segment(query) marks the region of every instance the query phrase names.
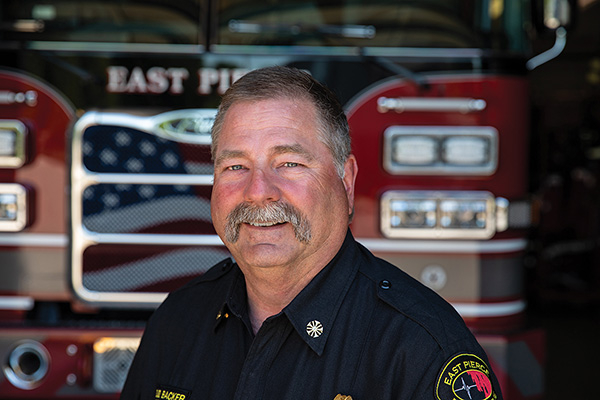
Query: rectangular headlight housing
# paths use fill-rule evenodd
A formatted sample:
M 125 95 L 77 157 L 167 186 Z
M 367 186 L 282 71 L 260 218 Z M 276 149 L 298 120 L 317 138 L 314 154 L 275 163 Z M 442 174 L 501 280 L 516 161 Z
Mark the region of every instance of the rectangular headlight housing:
M 498 231 L 506 229 L 506 224 L 499 220 L 505 218 L 504 203 L 498 202 L 491 193 L 483 191 L 440 192 L 432 191 L 391 191 L 384 194 L 381 200 L 381 229 L 384 235 L 391 238 L 466 239 L 486 239 L 491 237 Z
M 424 175 L 480 175 L 485 176 L 493 174 L 497 168 L 498 138 L 497 130 L 492 127 L 470 126 L 391 126 L 384 132 L 384 167 L 390 174 L 405 175 L 413 174 Z
M 18 168 L 24 165 L 26 156 L 25 150 L 25 146 L 27 130 L 24 124 L 17 120 L 0 120 L 0 168 Z
M 22 186 L 18 184 L 0 184 L 0 231 L 9 232 L 15 232 L 23 230 L 26 227 L 28 219 L 27 204 L 27 190 Z

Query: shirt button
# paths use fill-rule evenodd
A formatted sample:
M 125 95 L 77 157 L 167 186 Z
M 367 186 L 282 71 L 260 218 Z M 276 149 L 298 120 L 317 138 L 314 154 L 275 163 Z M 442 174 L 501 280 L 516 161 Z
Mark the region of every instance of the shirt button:
M 391 282 L 387 280 L 381 280 L 379 284 L 380 288 L 384 289 L 386 290 L 391 288 Z

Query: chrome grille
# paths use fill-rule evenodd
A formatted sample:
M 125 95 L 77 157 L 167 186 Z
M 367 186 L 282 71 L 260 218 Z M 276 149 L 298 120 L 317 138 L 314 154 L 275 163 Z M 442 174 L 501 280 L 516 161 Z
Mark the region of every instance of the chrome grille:
M 72 284 L 81 300 L 97 305 L 121 307 L 134 304 L 154 307 L 162 301 L 167 293 L 195 276 L 199 275 L 229 254 L 213 229 L 210 216 L 210 195 L 212 187 L 212 163 L 210 157 L 210 144 L 207 120 L 214 117 L 215 110 L 183 110 L 149 117 L 140 117 L 127 114 L 92 112 L 84 114 L 73 129 L 71 177 L 71 238 Z M 186 130 L 179 136 L 176 131 L 177 123 L 171 122 L 186 118 Z M 200 118 L 201 124 L 189 124 L 195 118 Z M 190 131 L 190 126 L 204 130 L 196 132 Z

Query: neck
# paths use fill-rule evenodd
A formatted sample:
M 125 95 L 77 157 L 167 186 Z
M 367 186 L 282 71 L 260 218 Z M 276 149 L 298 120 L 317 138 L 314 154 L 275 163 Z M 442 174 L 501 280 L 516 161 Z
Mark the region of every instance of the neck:
M 289 268 L 283 267 L 274 267 L 262 269 L 256 269 L 244 270 L 247 290 L 250 319 L 254 333 L 256 334 L 264 321 L 269 317 L 280 313 L 324 267 L 326 264 L 319 267 L 311 269 L 305 273 L 299 276 L 291 276 Z

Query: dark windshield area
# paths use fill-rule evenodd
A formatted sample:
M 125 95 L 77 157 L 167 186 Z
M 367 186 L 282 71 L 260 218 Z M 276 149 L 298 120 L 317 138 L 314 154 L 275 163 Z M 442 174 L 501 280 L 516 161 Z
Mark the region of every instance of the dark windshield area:
M 524 51 L 528 1 L 515 0 L 254 0 L 1 0 L 0 5 L 0 40 L 37 41 L 169 44 L 195 44 L 207 46 L 272 46 L 462 48 L 491 48 L 499 50 Z
M 223 45 L 270 45 L 390 47 L 447 48 L 491 48 L 521 50 L 524 38 L 523 9 L 524 2 L 516 0 L 341 0 L 291 1 L 269 0 L 265 1 L 247 0 L 221 0 L 218 4 L 218 19 L 213 43 Z
M 10 1 L 2 0 L 0 4 L 0 39 L 9 40 L 90 42 L 137 43 L 196 44 L 204 40 L 201 36 L 200 13 L 200 0 L 171 0 L 137 1 L 133 0 L 123 1 L 108 0 L 96 1 L 74 0 L 41 1 L 24 0 Z

